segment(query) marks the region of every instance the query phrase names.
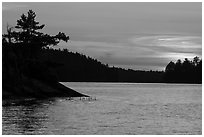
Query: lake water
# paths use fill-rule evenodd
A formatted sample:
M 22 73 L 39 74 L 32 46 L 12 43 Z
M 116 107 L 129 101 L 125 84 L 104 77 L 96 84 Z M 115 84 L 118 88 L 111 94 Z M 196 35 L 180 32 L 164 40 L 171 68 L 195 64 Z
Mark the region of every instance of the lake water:
M 3 101 L 2 114 L 2 134 L 66 134 L 70 135 L 77 134 L 82 135 L 86 134 L 105 135 L 112 135 L 147 134 L 196 134 L 202 134 L 202 85 L 174 84 L 143 84 L 121 83 L 63 83 L 63 84 L 76 90 L 96 98 L 96 100 L 81 100 L 75 97 L 72 101 L 65 98 L 55 98 L 44 100 L 26 99 L 28 100 L 17 100 Z

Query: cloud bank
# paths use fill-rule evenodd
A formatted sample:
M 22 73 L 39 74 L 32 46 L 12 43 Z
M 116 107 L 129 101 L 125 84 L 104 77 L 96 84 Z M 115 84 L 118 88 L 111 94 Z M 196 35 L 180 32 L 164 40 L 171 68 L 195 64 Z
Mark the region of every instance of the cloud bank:
M 105 42 L 83 41 L 71 41 L 68 43 L 61 43 L 59 47 L 62 48 L 67 48 L 72 51 L 79 52 L 84 54 L 98 59 L 104 63 L 107 63 L 111 65 L 135 69 L 143 69 L 148 70 L 157 68 L 163 70 L 169 61 L 175 61 L 178 59 L 182 59 L 187 58 L 191 59 L 196 56 L 202 57 L 202 38 L 198 36 L 193 36 L 171 35 L 151 35 L 147 36 L 137 36 L 122 40 L 124 42 L 113 43 L 115 42 Z

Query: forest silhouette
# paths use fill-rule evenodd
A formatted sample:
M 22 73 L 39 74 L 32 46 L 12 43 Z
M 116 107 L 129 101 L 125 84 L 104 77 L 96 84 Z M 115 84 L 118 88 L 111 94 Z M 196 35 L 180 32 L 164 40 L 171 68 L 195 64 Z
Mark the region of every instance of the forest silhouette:
M 175 63 L 171 61 L 166 67 L 165 71 L 164 80 L 165 82 L 174 83 L 202 83 L 202 60 L 197 57 L 198 56 L 194 57 L 192 61 L 191 61 L 186 58 L 184 58 L 186 59 L 182 62 L 179 58 L 176 63 Z
M 2 35 L 2 94 L 3 98 L 22 97 L 31 97 L 42 98 L 62 96 L 86 96 L 64 86 L 57 81 L 54 77 L 52 72 L 50 71 L 49 66 L 38 57 L 40 54 L 42 49 L 46 48 L 48 46 L 53 46 L 58 44 L 62 40 L 66 42 L 69 40 L 69 36 L 66 36 L 64 33 L 60 32 L 57 35 L 53 36 L 39 32 L 45 25 L 41 25 L 35 20 L 36 16 L 35 12 L 29 10 L 26 16 L 24 13 L 18 21 L 17 19 L 17 24 L 15 27 L 11 27 L 7 26 L 7 34 Z
M 126 69 L 115 67 L 111 67 L 107 64 L 104 64 L 97 60 L 82 54 L 70 52 L 66 49 L 61 50 L 59 49 L 54 49 L 51 47 L 58 44 L 61 40 L 67 42 L 70 36 L 66 36 L 63 32 L 59 32 L 57 35 L 51 36 L 39 31 L 45 27 L 35 20 L 36 14 L 31 10 L 29 10 L 27 15 L 23 14 L 19 20 L 17 20 L 17 25 L 14 27 L 7 26 L 7 34 L 3 34 L 2 39 L 2 69 L 3 97 L 8 97 L 13 95 L 18 96 L 42 97 L 51 96 L 81 96 L 83 95 L 70 89 L 67 91 L 66 87 L 58 83 L 59 81 L 87 82 L 127 82 L 150 83 L 202 83 L 202 60 L 196 57 L 191 61 L 186 58 L 183 62 L 179 60 L 175 63 L 171 62 L 167 65 L 165 71 L 149 71 Z

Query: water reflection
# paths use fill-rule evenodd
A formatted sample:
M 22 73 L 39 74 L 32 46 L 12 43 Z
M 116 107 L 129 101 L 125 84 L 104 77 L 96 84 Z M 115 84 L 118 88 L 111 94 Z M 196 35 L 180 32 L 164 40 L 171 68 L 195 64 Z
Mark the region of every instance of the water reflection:
M 71 99 L 63 98 L 55 98 L 51 100 L 28 100 L 18 101 L 18 100 L 3 102 L 3 125 L 2 123 L 3 134 L 38 134 L 61 135 L 91 135 L 95 134 L 100 135 L 109 135 L 113 134 L 116 135 L 133 134 L 137 135 L 146 134 L 202 134 L 202 89 L 201 85 L 183 85 L 155 84 L 134 84 L 111 84 L 99 83 L 95 84 L 89 83 L 82 85 L 79 82 L 76 90 L 92 96 L 96 96 L 98 100 L 94 101 L 86 100 L 78 98 Z
M 3 130 L 3 134 L 36 134 L 34 133 L 40 134 L 38 133 L 43 134 L 44 130 L 46 128 L 44 124 L 48 118 L 47 112 L 47 107 L 51 105 L 54 105 L 55 101 L 55 99 L 43 100 L 27 99 L 25 100 L 15 100 L 3 101 L 2 116 L 3 114 L 2 120 Z M 9 132 L 6 131 L 8 130 Z

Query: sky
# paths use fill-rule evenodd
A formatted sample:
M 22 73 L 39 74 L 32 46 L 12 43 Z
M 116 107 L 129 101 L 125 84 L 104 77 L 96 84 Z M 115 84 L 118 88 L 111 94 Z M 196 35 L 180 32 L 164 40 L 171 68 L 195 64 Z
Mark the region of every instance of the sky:
M 68 43 L 62 42 L 54 48 L 66 48 L 71 51 L 81 53 L 97 59 L 103 63 L 113 66 L 138 70 L 164 70 L 167 64 L 171 61 L 187 58 L 191 59 L 196 56 L 202 58 L 202 2 L 197 2 L 193 3 L 187 2 L 180 3 L 176 2 L 171 3 L 167 2 L 162 3 L 158 2 L 127 2 L 129 3 L 123 2 L 98 2 L 94 3 L 86 2 L 56 2 L 52 3 L 44 2 L 29 3 L 11 2 L 7 3 L 3 1 L 2 6 L 2 30 L 4 34 L 6 31 L 6 25 L 15 26 L 16 24 L 16 20 L 19 19 L 21 15 L 31 9 L 36 12 L 36 20 L 46 25 L 42 31 L 51 35 L 55 35 L 59 32 L 63 32 L 70 36 L 70 40 Z

